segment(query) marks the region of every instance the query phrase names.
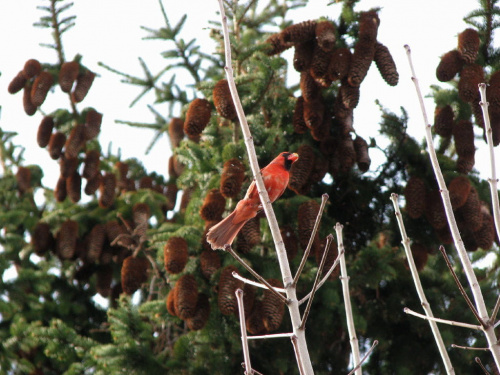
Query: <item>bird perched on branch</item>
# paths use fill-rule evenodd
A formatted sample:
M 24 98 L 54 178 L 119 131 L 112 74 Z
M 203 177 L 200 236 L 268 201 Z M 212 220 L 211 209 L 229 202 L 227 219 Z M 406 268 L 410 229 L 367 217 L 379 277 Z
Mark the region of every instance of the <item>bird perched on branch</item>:
M 262 211 L 262 206 L 256 184 L 254 180 L 249 187 L 244 198 L 239 201 L 233 212 L 220 222 L 211 228 L 207 234 L 207 242 L 211 244 L 212 249 L 223 249 L 225 245 L 231 244 L 238 233 L 248 220 L 254 218 L 261 209 Z M 271 203 L 281 196 L 287 187 L 289 179 L 289 172 L 292 165 L 299 157 L 297 153 L 282 152 L 265 167 L 260 171 Z

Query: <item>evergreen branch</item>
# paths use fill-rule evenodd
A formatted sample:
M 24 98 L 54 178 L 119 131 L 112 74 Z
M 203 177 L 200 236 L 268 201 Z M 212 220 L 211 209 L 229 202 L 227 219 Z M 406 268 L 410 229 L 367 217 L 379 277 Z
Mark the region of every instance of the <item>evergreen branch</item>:
M 252 369 L 250 358 L 246 328 L 246 323 L 244 307 L 243 296 L 244 293 L 243 290 L 238 288 L 235 292 L 236 297 L 238 306 L 240 326 L 242 346 L 244 359 L 245 373 L 246 374 L 250 375 L 254 373 Z
M 282 295 L 267 281 L 254 270 L 241 258 L 235 253 L 231 246 L 232 245 L 225 245 L 225 247 L 224 251 L 226 251 L 232 255 L 235 259 L 257 279 L 266 285 L 267 289 L 280 299 L 283 303 L 288 304 L 288 300 Z
M 142 128 L 151 129 L 155 130 L 159 130 L 161 128 L 157 125 L 159 124 L 152 124 L 136 122 L 121 120 L 115 120 L 116 123 L 131 126 L 129 127 Z
M 316 275 L 311 292 L 310 293 L 310 297 L 307 304 L 303 314 L 302 320 L 298 328 L 302 330 L 305 328 L 305 324 L 307 320 L 310 310 L 314 296 L 318 288 L 318 284 L 320 276 L 323 270 L 324 265 L 326 261 L 327 255 L 330 249 L 331 243 L 333 241 L 333 237 L 331 234 L 327 236 L 326 241 L 325 250 L 322 256 Z
M 425 320 L 441 323 L 465 328 L 477 330 L 483 330 L 483 329 L 480 325 L 476 325 L 465 323 L 454 321 L 447 320 L 433 317 L 424 315 L 416 312 L 406 307 L 403 310 L 406 314 L 413 315 L 417 317 L 421 318 Z
M 294 335 L 292 339 L 296 356 L 298 367 L 301 374 L 311 375 L 314 373 L 306 342 L 305 331 L 298 329 L 301 319 L 296 293 L 296 288 L 292 286 L 293 279 L 286 251 L 279 227 L 263 181 L 256 155 L 255 148 L 253 141 L 234 80 L 232 64 L 231 49 L 227 20 L 223 3 L 223 0 L 218 0 L 221 18 L 221 21 L 224 38 L 225 62 L 225 71 L 233 102 L 235 106 L 247 151 L 251 168 L 262 205 L 270 227 L 275 246 L 284 284 L 287 291 L 288 305 Z
M 418 272 L 412 253 L 410 245 L 410 238 L 407 236 L 405 227 L 399 206 L 397 194 L 391 193 L 391 199 L 394 205 L 395 213 L 402 239 L 402 243 L 404 248 L 407 260 L 416 290 L 423 308 L 427 317 L 433 318 L 433 313 L 429 303 L 428 303 Z M 428 319 L 433 334 L 446 370 L 448 374 L 454 374 L 455 372 L 445 346 L 440 332 L 436 322 L 431 319 Z
M 359 346 L 355 328 L 352 310 L 349 286 L 349 275 L 348 277 L 345 256 L 345 252 L 340 258 L 341 281 L 344 301 L 344 307 L 346 315 L 347 324 L 352 354 L 354 363 L 362 364 L 360 357 Z M 340 223 L 336 223 L 335 228 L 337 239 L 338 249 L 344 250 L 343 238 L 342 231 L 343 227 Z M 359 365 L 358 370 L 355 371 L 356 375 L 363 375 Z
M 432 138 L 431 130 L 431 126 L 427 119 L 427 115 L 422 96 L 411 58 L 411 51 L 409 46 L 405 45 L 406 50 L 409 63 L 412 74 L 412 78 L 420 105 L 424 121 L 428 152 L 437 182 L 441 193 L 442 199 L 450 229 L 458 255 L 460 259 L 474 297 L 475 303 L 480 317 L 487 319 L 488 315 L 484 299 L 476 276 L 471 262 L 466 251 L 463 241 L 460 235 L 452 207 L 448 191 L 437 158 Z M 492 327 L 487 327 L 484 331 L 492 355 L 495 361 L 496 366 L 500 369 L 500 348 L 496 334 Z
M 374 341 L 372 345 L 368 351 L 365 354 L 361 360 L 347 375 L 353 375 L 362 365 L 366 360 L 371 353 L 378 344 L 379 343 L 378 340 L 374 340 Z
M 475 361 L 476 361 L 483 371 L 485 375 L 490 375 L 490 374 L 483 365 L 479 357 L 475 357 Z
M 326 203 L 329 197 L 326 193 L 322 195 L 322 200 L 312 231 L 308 244 L 304 253 L 300 264 L 292 283 L 293 286 L 296 286 L 299 278 L 302 272 L 308 258 L 311 249 L 315 239 L 316 235 Z
M 466 302 L 473 314 L 479 322 L 481 326 L 486 327 L 486 323 L 482 320 L 473 304 L 468 296 L 457 275 L 453 268 L 453 267 L 449 259 L 445 250 L 444 246 L 440 245 L 439 249 L 444 259 L 449 270 L 450 271 L 455 282 Z
M 492 200 L 492 208 L 496 232 L 498 237 L 500 238 L 500 207 L 498 193 L 498 179 L 496 175 L 496 169 L 494 147 L 492 135 L 492 129 L 488 110 L 489 104 L 486 95 L 486 83 L 479 83 L 479 89 L 481 100 L 479 104 L 482 110 L 484 122 L 486 139 L 489 153 L 490 169 L 491 176 L 488 180 L 490 187 L 490 192 Z

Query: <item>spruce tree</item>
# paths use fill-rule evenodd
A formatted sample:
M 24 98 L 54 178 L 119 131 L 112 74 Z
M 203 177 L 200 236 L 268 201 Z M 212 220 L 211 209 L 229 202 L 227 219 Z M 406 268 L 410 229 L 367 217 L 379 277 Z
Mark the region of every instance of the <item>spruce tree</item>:
M 165 24 L 159 29 L 144 27 L 145 39 L 160 40 L 173 47 L 162 53 L 166 68 L 154 73 L 141 58 L 145 77 L 134 77 L 102 62 L 102 74 L 117 74 L 140 90 L 132 105 L 148 105 L 155 115 L 155 124 L 121 121 L 123 125 L 155 130 L 150 149 L 160 137 L 168 137 L 173 150 L 165 173 L 151 173 L 141 162 L 141 154 L 127 160 L 107 150 L 98 137 L 106 115 L 84 105 L 98 75 L 84 65 L 84 55 L 68 60 L 64 53 L 64 33 L 79 23 L 68 0 L 42 1 L 40 27 L 52 30 L 57 64 L 32 59 L 18 64 L 22 69 L 5 90 L 21 97 L 27 117 L 41 110 L 44 115 L 36 133 L 37 141 L 62 168 L 58 181 L 45 184 L 42 165 L 26 164 L 16 134 L 0 130 L 1 161 L 4 173 L 0 181 L 0 269 L 3 275 L 0 290 L 0 368 L 7 374 L 232 374 L 244 372 L 235 289 L 244 289 L 246 326 L 249 336 L 292 331 L 285 306 L 270 293 L 233 278 L 232 271 L 250 279 L 251 275 L 227 252 L 211 249 L 205 238 L 208 230 L 234 208 L 252 181 L 246 149 L 224 71 L 224 47 L 220 21 L 214 11 L 211 35 L 217 45 L 216 51 L 205 51 L 195 40 L 185 41 L 182 36 L 186 17 L 172 21 L 163 2 L 158 2 Z M 365 76 L 376 67 L 385 83 L 394 87 L 400 78 L 390 52 L 376 36 L 384 25 L 377 8 L 362 12 L 356 10 L 357 0 L 325 6 L 325 17 L 294 24 L 287 12 L 308 5 L 305 0 L 282 3 L 270 0 L 262 4 L 250 0 L 242 2 L 225 2 L 230 28 L 235 80 L 261 168 L 282 151 L 298 152 L 299 160 L 292 166 L 289 188 L 273 205 L 292 269 L 296 270 L 309 240 L 323 193 L 330 197 L 297 289 L 298 299 L 310 292 L 327 239 L 336 223 L 342 223 L 354 318 L 362 354 L 378 339 L 379 344 L 362 367 L 366 374 L 418 374 L 445 373 L 428 322 L 403 314 L 404 307 L 422 311 L 401 245 L 401 239 L 390 198 L 392 192 L 405 197 L 404 219 L 427 298 L 436 317 L 463 322 L 476 322 L 437 248 L 443 244 L 453 262 L 458 264 L 424 141 L 412 138 L 408 133 L 408 116 L 403 108 L 396 114 L 385 108 L 380 97 L 380 137 L 389 141 L 380 165 L 371 165 L 370 152 L 379 146 L 376 139 L 363 139 L 363 128 L 354 119 Z M 438 155 L 467 250 L 475 263 L 498 250 L 492 215 L 488 183 L 474 170 L 474 149 L 484 146 L 477 83 L 488 81 L 494 143 L 499 144 L 497 82 L 500 52 L 493 46 L 493 35 L 498 25 L 496 1 L 485 0 L 465 18 L 471 28 L 457 31 L 457 49 L 444 53 L 435 75 L 444 85 L 431 88 L 436 105 L 433 129 Z M 347 373 L 353 367 L 338 269 L 316 293 L 307 325 L 307 343 L 315 374 Z M 233 244 L 235 252 L 276 288 L 283 285 L 267 220 L 261 214 L 246 224 Z M 490 372 L 496 373 L 490 353 L 451 349 L 451 344 L 485 347 L 484 337 L 477 331 L 439 325 L 456 373 L 483 374 L 474 359 L 477 355 Z M 286 338 L 250 342 L 253 369 L 265 374 L 298 374 L 293 347 Z M 498 297 L 499 259 L 496 255 L 491 266 L 475 269 L 488 307 L 493 308 Z M 192 83 L 180 82 L 170 71 L 188 71 Z M 45 108 L 46 96 L 61 95 L 57 108 Z M 300 73 L 300 82 L 290 86 L 286 77 L 293 68 Z M 109 300 L 109 308 L 94 302 L 97 294 Z M 335 246 L 325 262 L 331 267 L 338 252 Z M 155 93 L 154 103 L 143 103 L 147 92 Z M 285 60 L 283 51 L 294 50 L 293 62 Z M 17 276 L 6 281 L 4 277 L 13 267 Z M 168 114 L 156 109 L 161 104 L 169 104 Z M 462 284 L 468 285 L 460 269 L 456 269 Z

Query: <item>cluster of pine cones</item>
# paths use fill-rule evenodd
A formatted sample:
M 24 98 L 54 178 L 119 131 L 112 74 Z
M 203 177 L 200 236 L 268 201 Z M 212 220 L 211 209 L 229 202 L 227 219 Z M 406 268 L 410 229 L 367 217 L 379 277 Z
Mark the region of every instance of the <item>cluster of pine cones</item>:
M 475 251 L 479 248 L 490 249 L 496 238 L 493 218 L 487 207 L 486 203 L 481 201 L 476 190 L 467 176 L 459 175 L 451 180 L 448 184 L 450 199 L 455 216 L 466 250 Z M 450 232 L 444 208 L 439 190 L 428 189 L 424 180 L 416 176 L 412 176 L 408 182 L 404 193 L 406 200 L 406 211 L 411 218 L 416 219 L 424 216 L 434 229 L 439 241 L 443 244 L 450 244 L 454 242 Z

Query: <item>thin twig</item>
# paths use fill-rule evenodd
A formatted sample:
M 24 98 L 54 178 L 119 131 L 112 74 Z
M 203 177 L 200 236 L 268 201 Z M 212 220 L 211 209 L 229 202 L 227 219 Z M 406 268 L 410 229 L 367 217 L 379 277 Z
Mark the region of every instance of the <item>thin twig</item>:
M 353 375 L 362 365 L 366 360 L 371 353 L 378 344 L 379 343 L 378 340 L 374 340 L 373 344 L 363 357 L 361 360 L 347 375 Z
M 496 317 L 500 309 L 500 293 L 499 295 L 493 310 L 492 313 L 490 320 L 490 324 L 495 324 Z
M 318 284 L 316 289 L 318 289 L 327 281 L 331 274 L 334 270 L 339 264 L 340 263 L 340 259 L 343 255 L 344 253 L 344 249 L 340 250 L 339 248 L 339 252 L 337 257 L 333 264 L 330 268 L 328 272 L 326 273 Z M 311 292 L 304 297 L 299 301 L 299 305 L 301 305 L 307 301 L 311 296 Z
M 290 338 L 295 334 L 291 333 L 281 333 L 283 334 L 278 334 L 260 335 L 248 336 L 247 339 L 249 340 L 253 339 L 254 340 L 263 339 L 282 338 Z
M 266 285 L 259 283 L 256 282 L 246 278 L 238 274 L 237 272 L 233 271 L 232 274 L 233 277 L 242 281 L 247 284 L 255 286 L 260 288 L 267 289 L 269 288 Z M 282 293 L 286 293 L 286 290 L 282 288 L 274 287 L 275 290 Z
M 308 317 L 314 296 L 314 295 L 318 288 L 319 281 L 324 265 L 326 261 L 327 255 L 330 249 L 331 242 L 333 241 L 333 237 L 331 234 L 327 236 L 326 241 L 325 249 L 319 266 L 316 275 L 311 292 L 311 296 L 309 299 L 304 312 L 301 322 L 298 329 L 303 330 Z
M 266 285 L 267 289 L 275 295 L 286 304 L 288 304 L 288 299 L 281 294 L 267 281 L 255 271 L 240 257 L 235 253 L 231 246 L 232 245 L 227 244 L 226 246 L 225 244 L 225 251 L 226 251 L 232 255 L 235 259 L 257 279 Z
M 451 273 L 455 282 L 466 302 L 476 318 L 483 327 L 487 327 L 485 323 L 481 318 L 478 313 L 468 296 L 466 292 L 458 278 L 449 259 L 445 250 L 444 246 L 440 245 L 439 249 L 445 261 L 447 266 Z
M 489 348 L 480 348 L 467 346 L 463 346 L 455 344 L 452 344 L 451 347 L 454 348 L 462 349 L 467 350 L 485 351 L 489 351 Z
M 405 313 L 419 317 L 423 319 L 428 320 L 434 321 L 440 323 L 472 329 L 481 331 L 483 330 L 482 326 L 465 323 L 454 321 L 447 320 L 433 317 L 430 317 L 416 312 L 406 307 L 405 306 L 404 311 Z
M 485 375 L 490 375 L 490 374 L 483 365 L 479 357 L 475 357 L 476 364 L 477 362 L 483 371 L 484 371 Z
M 354 363 L 361 363 L 358 341 L 355 328 L 350 297 L 349 286 L 349 275 L 348 277 L 345 256 L 345 252 L 340 259 L 341 279 L 344 302 L 344 309 L 346 314 L 346 318 L 352 354 Z M 340 223 L 336 223 L 335 228 L 337 239 L 338 249 L 344 250 L 343 238 L 342 231 L 343 227 Z M 356 375 L 363 375 L 360 367 L 355 371 Z
M 305 371 L 301 360 L 301 357 L 299 353 L 298 343 L 298 339 L 296 335 L 293 335 L 291 338 L 292 344 L 294 349 L 295 355 L 297 359 L 297 363 L 300 375 L 305 375 Z
M 305 265 L 307 260 L 319 226 L 324 209 L 329 196 L 326 193 L 322 195 L 322 200 L 311 235 L 308 244 L 304 253 L 296 274 L 293 281 L 293 286 L 297 285 L 298 280 Z
M 245 369 L 245 374 L 251 375 L 253 372 L 251 364 L 248 344 L 246 328 L 246 323 L 244 307 L 243 296 L 243 290 L 238 288 L 235 293 L 237 299 L 239 314 L 240 326 L 242 346 L 244 359 Z
M 486 139 L 488 147 L 489 153 L 491 176 L 488 180 L 490 187 L 490 191 L 492 199 L 492 208 L 496 232 L 498 237 L 500 238 L 500 208 L 497 184 L 498 184 L 498 180 L 496 176 L 495 155 L 493 146 L 492 130 L 488 111 L 489 103 L 486 96 L 486 83 L 479 83 L 479 90 L 481 99 L 480 104 L 482 110 L 484 122 Z
M 427 316 L 433 318 L 433 313 L 431 307 L 427 300 L 413 256 L 410 245 L 410 239 L 407 235 L 400 209 L 398 199 L 398 195 L 392 192 L 391 197 L 395 211 L 396 220 L 397 220 L 401 235 L 403 245 L 410 270 L 419 299 L 426 315 Z M 448 374 L 454 374 L 455 372 L 453 367 L 437 324 L 434 320 L 428 320 L 430 327 L 447 373 Z

